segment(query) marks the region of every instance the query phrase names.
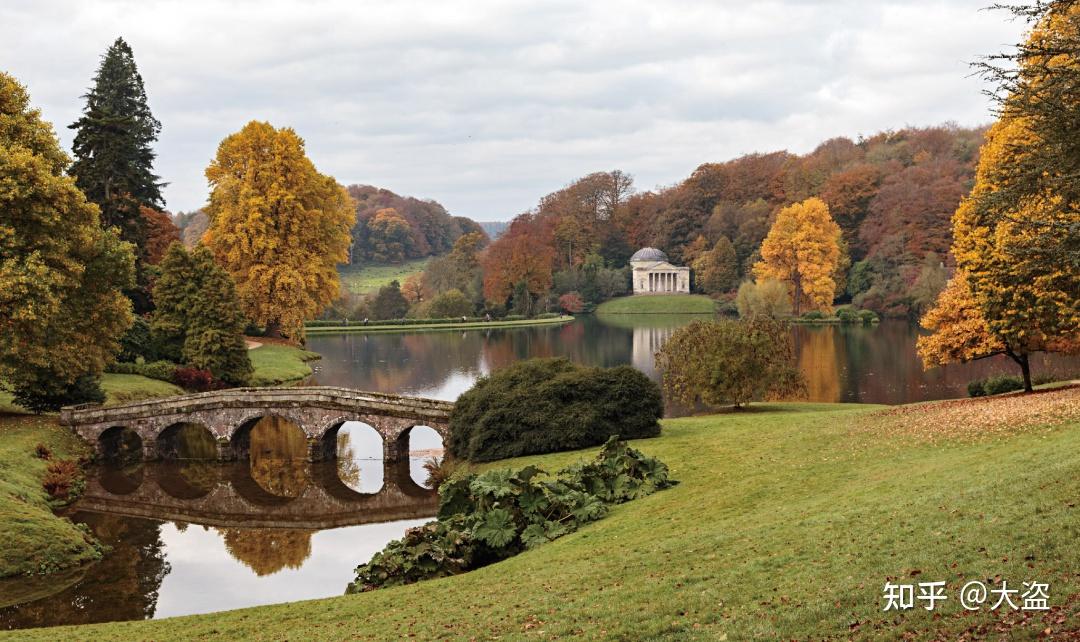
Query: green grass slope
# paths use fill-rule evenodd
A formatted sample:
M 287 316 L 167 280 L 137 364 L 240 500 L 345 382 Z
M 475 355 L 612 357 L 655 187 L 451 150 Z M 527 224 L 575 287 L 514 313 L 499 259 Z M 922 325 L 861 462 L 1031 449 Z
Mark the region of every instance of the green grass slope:
M 608 314 L 712 314 L 715 309 L 715 303 L 711 298 L 701 295 L 637 295 L 612 299 L 603 303 L 597 308 L 596 313 L 601 315 Z
M 286 345 L 267 343 L 248 351 L 254 370 L 250 385 L 255 386 L 269 386 L 293 383 L 303 380 L 312 374 L 312 370 L 308 362 L 322 358 L 318 353 L 307 351 L 297 347 Z
M 48 446 L 56 458 L 75 458 L 86 453 L 86 448 L 73 433 L 61 428 L 53 416 L 15 415 L 1 414 L 0 419 L 0 543 L 0 577 L 51 572 L 97 559 L 99 554 L 86 533 L 67 520 L 54 517 L 47 493 L 41 488 L 47 462 L 36 456 L 35 449 L 39 443 Z M 0 584 L 0 606 L 16 601 L 17 597 L 8 594 L 6 585 Z
M 15 632 L 22 639 L 388 639 L 582 637 L 593 639 L 872 639 L 986 637 L 1003 625 L 1012 639 L 1034 638 L 1046 627 L 1054 633 L 1080 629 L 1080 518 L 1076 480 L 1080 474 L 1080 403 L 1076 391 L 1065 391 L 1067 406 L 1028 409 L 1023 398 L 1004 416 L 1037 418 L 1026 428 L 985 428 L 998 412 L 994 406 L 961 406 L 959 415 L 937 416 L 928 404 L 883 411 L 861 406 L 806 404 L 762 406 L 751 412 L 667 420 L 661 437 L 634 444 L 669 464 L 680 486 L 616 507 L 610 515 L 580 531 L 506 561 L 460 576 L 364 594 L 166 620 Z M 957 589 L 966 580 L 999 577 L 1018 589 L 1028 579 L 1049 583 L 1053 614 L 1034 613 L 1026 623 L 1008 624 L 1006 612 L 965 612 L 958 606 Z M 882 586 L 888 581 L 947 581 L 949 599 L 932 613 L 921 609 L 883 613 Z M 529 458 L 500 464 L 537 463 L 551 470 L 593 453 L 588 451 Z M 980 429 L 949 433 L 965 416 Z
M 368 294 L 396 279 L 402 284 L 408 276 L 423 272 L 429 258 L 423 258 L 408 261 L 398 265 L 389 264 L 385 265 L 342 266 L 339 271 L 342 284 L 350 291 L 356 294 Z

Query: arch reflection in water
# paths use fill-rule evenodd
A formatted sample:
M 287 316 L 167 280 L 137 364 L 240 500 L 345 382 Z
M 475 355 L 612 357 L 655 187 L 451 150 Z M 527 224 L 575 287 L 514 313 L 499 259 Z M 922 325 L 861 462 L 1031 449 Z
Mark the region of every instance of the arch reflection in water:
M 410 474 L 411 479 L 417 484 L 426 488 L 432 488 L 428 481 L 429 474 L 424 465 L 430 461 L 437 463 L 442 461 L 444 454 L 444 446 L 442 438 L 431 426 L 413 426 L 406 434 Z
M 376 493 L 384 486 L 385 480 L 383 459 L 384 445 L 381 435 L 372 427 L 362 422 L 348 421 L 327 433 L 326 440 L 336 439 L 336 443 L 332 444 L 335 449 L 335 461 L 327 463 L 335 463 L 338 477 L 345 485 L 356 492 L 365 494 Z
M 280 417 L 271 415 L 259 418 L 241 428 L 240 432 L 246 433 L 240 438 L 246 441 L 251 477 L 263 490 L 278 497 L 295 498 L 302 494 L 308 480 L 305 474 L 307 450 L 307 441 L 303 430 L 294 423 Z

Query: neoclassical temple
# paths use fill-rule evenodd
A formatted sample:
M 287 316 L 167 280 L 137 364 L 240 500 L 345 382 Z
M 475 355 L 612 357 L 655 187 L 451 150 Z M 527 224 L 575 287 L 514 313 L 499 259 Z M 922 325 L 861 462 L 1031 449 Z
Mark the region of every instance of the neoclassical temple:
M 670 293 L 690 293 L 690 267 L 676 266 L 670 263 L 666 254 L 660 250 L 647 247 L 639 250 L 630 259 L 633 276 L 633 294 Z

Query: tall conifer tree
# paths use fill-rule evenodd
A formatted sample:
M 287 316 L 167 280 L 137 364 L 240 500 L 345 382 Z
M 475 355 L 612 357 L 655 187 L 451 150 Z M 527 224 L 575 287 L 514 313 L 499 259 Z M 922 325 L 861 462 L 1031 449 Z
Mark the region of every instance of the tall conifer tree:
M 151 113 L 143 81 L 137 69 L 131 47 L 119 37 L 107 51 L 95 75 L 93 85 L 83 97 L 86 101 L 82 116 L 69 127 L 76 131 L 73 146 L 74 162 L 70 170 L 79 188 L 101 209 L 101 225 L 119 227 L 121 238 L 139 247 L 136 266 L 141 268 L 145 255 L 146 225 L 139 209 L 143 206 L 159 210 L 165 208 L 161 190 L 163 184 L 153 170 L 155 155 L 152 146 L 157 139 L 161 126 Z M 138 309 L 149 307 L 144 295 L 137 292 L 132 295 Z M 145 281 L 139 268 L 138 286 L 145 289 Z

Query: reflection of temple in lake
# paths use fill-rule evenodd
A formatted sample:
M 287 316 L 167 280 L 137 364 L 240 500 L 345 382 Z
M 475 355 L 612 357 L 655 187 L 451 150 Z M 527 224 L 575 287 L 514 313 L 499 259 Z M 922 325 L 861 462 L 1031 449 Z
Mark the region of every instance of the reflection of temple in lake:
M 654 355 L 678 328 L 674 327 L 643 327 L 639 326 L 633 328 L 632 351 L 631 364 L 651 378 L 658 379 L 659 375 L 656 369 Z

